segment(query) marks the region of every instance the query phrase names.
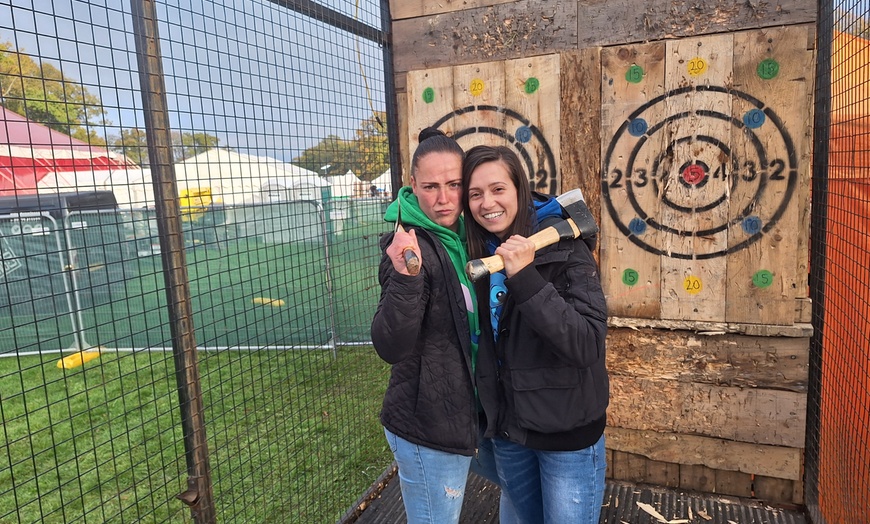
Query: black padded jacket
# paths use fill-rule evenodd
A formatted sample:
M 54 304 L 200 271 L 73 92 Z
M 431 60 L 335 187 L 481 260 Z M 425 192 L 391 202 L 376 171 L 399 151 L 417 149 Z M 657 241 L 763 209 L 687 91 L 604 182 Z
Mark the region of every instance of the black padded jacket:
M 536 449 L 567 451 L 582 449 L 597 442 L 604 430 L 609 399 L 609 380 L 605 364 L 605 341 L 607 330 L 607 310 L 597 267 L 588 244 L 581 240 L 564 240 L 538 252 L 533 263 L 505 281 L 508 291 L 507 300 L 500 317 L 498 342 L 494 344 L 490 322 L 482 319 L 477 371 L 479 396 L 487 417 L 486 436 L 503 438 Z M 485 278 L 476 289 L 481 312 L 488 311 L 489 283 Z
M 372 341 L 380 357 L 392 365 L 391 374 L 379 419 L 385 428 L 408 441 L 434 449 L 470 456 L 476 451 L 478 436 L 478 421 L 471 370 L 470 343 L 466 301 L 457 276 L 447 253 L 439 240 L 423 229 L 415 228 L 421 252 L 422 268 L 420 274 L 414 277 L 397 273 L 387 255 L 382 257 L 379 269 L 381 295 L 371 328 Z M 393 234 L 386 234 L 381 241 L 382 251 L 392 240 Z

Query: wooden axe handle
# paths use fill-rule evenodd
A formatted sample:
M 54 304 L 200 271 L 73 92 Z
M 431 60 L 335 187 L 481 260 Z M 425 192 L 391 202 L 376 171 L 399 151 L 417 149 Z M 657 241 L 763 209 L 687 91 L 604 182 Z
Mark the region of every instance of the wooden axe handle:
M 559 224 L 548 227 L 528 237 L 535 244 L 535 252 L 544 247 L 555 244 L 565 237 L 562 232 L 569 228 L 573 235 L 569 238 L 576 238 L 580 236 L 580 231 L 573 219 L 567 218 Z M 476 281 L 487 275 L 500 271 L 504 268 L 504 258 L 500 255 L 493 255 L 493 256 L 472 260 L 468 262 L 465 269 L 467 274 L 472 281 Z
M 403 248 L 403 256 L 408 273 L 412 276 L 419 274 L 420 266 L 419 258 L 410 246 Z M 401 224 L 397 224 L 396 229 L 398 231 L 404 232 L 405 231 Z

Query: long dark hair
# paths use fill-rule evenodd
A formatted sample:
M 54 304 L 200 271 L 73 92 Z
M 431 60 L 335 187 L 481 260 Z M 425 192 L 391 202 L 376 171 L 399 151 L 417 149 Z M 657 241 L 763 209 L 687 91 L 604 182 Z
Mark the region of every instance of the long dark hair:
M 463 188 L 462 201 L 466 216 L 465 222 L 469 255 L 472 259 L 484 257 L 490 255 L 485 244 L 485 240 L 490 233 L 477 223 L 469 214 L 469 190 L 472 174 L 480 165 L 490 162 L 500 162 L 506 167 L 510 177 L 517 191 L 517 213 L 514 221 L 505 233 L 505 238 L 515 234 L 528 237 L 533 231 L 532 211 L 533 213 L 532 197 L 527 177 L 519 158 L 513 150 L 504 146 L 476 146 L 469 150 L 465 155 L 462 168 L 462 182 Z
M 458 155 L 460 159 L 464 158 L 464 152 L 455 139 L 449 137 L 439 129 L 431 127 L 422 129 L 418 136 L 418 140 L 419 144 L 414 153 L 412 158 L 411 169 L 411 177 L 416 177 L 417 170 L 420 159 L 431 153 L 452 153 Z

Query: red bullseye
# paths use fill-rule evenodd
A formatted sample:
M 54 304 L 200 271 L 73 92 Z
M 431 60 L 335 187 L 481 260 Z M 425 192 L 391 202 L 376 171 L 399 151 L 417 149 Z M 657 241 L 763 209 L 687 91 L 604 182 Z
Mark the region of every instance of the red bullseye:
M 695 164 L 691 164 L 684 169 L 682 173 L 682 177 L 685 182 L 692 185 L 696 185 L 702 181 L 703 181 L 706 176 L 706 172 L 702 166 Z

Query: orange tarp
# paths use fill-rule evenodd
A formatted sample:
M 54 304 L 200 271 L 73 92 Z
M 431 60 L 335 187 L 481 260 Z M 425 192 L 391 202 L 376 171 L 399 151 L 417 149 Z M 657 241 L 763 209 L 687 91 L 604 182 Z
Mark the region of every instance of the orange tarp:
M 870 258 L 870 41 L 841 33 L 834 36 L 831 74 L 832 105 L 826 235 L 825 311 L 823 332 L 819 474 L 819 507 L 827 522 L 870 522 L 870 383 Z

